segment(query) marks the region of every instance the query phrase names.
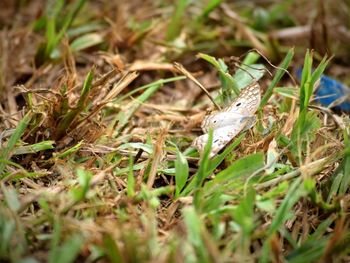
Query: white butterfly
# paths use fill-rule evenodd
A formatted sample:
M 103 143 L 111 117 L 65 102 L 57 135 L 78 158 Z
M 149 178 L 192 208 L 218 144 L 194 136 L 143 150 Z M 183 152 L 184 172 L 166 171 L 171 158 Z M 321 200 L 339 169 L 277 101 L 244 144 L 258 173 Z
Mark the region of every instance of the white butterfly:
M 260 103 L 261 98 L 260 85 L 255 81 L 254 83 L 244 88 L 239 95 L 231 104 L 231 105 L 218 112 L 214 112 L 204 118 L 201 125 L 202 130 L 205 134 L 196 138 L 191 144 L 201 152 L 202 152 L 208 140 L 208 132 L 211 127 L 213 130 L 213 139 L 210 157 L 213 157 L 241 131 L 251 128 L 254 124 L 256 119 L 254 115 Z

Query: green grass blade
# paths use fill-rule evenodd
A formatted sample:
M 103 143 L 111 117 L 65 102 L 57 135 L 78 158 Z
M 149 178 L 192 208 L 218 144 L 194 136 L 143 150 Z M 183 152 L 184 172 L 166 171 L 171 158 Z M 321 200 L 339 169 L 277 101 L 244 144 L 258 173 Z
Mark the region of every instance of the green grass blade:
M 210 128 L 208 135 L 208 140 L 204 148 L 203 153 L 201 157 L 200 163 L 196 177 L 194 178 L 195 182 L 194 189 L 194 204 L 196 208 L 198 208 L 200 203 L 200 198 L 201 194 L 200 189 L 207 175 L 207 171 L 209 167 L 211 147 L 212 147 L 213 134 L 213 130 L 211 129 Z
M 171 41 L 175 39 L 181 32 L 181 25 L 182 27 L 184 13 L 188 4 L 188 0 L 177 0 L 177 4 L 174 11 L 172 18 L 168 26 L 168 28 L 166 34 L 166 39 L 167 41 Z
M 117 137 L 118 135 L 127 124 L 130 119 L 133 115 L 143 103 L 151 97 L 157 90 L 163 86 L 163 84 L 183 79 L 183 77 L 179 78 L 175 77 L 177 78 L 161 79 L 156 81 L 152 83 L 142 87 L 146 89 L 145 91 L 132 102 L 130 103 L 130 107 L 128 107 L 126 112 L 122 111 L 118 114 L 115 120 L 111 122 L 110 129 L 113 129 L 115 123 L 117 122 L 118 124 L 113 135 L 113 137 Z
M 175 195 L 176 198 L 179 197 L 180 193 L 185 185 L 189 176 L 189 168 L 187 160 L 183 154 L 182 154 L 178 148 L 176 148 L 176 155 L 177 157 L 175 161 L 175 184 L 176 188 Z
M 17 147 L 13 150 L 13 155 L 18 155 L 35 153 L 46 150 L 55 148 L 54 147 L 54 145 L 55 141 L 51 140 L 47 140 L 49 141 L 44 141 L 37 143 L 34 144 Z
M 255 197 L 256 195 L 254 189 L 249 189 L 246 196 L 243 197 L 237 207 L 233 212 L 233 217 L 236 223 L 239 224 L 241 233 L 240 242 L 239 246 L 246 257 L 249 252 L 251 234 L 254 229 L 254 217 Z
M 64 18 L 62 27 L 58 33 L 56 39 L 56 43 L 58 43 L 62 38 L 67 31 L 70 26 L 73 22 L 79 12 L 84 5 L 86 1 L 87 0 L 76 0 L 73 4 L 69 11 L 68 9 L 67 15 Z
M 320 259 L 323 254 L 327 244 L 328 240 L 329 239 L 323 238 L 322 239 L 313 241 L 307 242 L 303 244 L 298 248 L 293 251 L 286 256 L 287 261 L 290 263 L 303 263 L 316 262 Z
M 110 261 L 111 262 L 116 263 L 125 262 L 123 259 L 122 255 L 117 245 L 114 240 L 110 234 L 105 234 L 103 238 L 104 249 L 107 256 Z
M 277 210 L 274 216 L 270 226 L 267 234 L 269 238 L 266 239 L 263 248 L 263 254 L 260 262 L 269 262 L 270 244 L 270 237 L 278 231 L 280 227 L 282 227 L 286 220 L 288 220 L 292 215 L 290 212 L 292 208 L 295 204 L 301 197 L 306 195 L 307 193 L 302 182 L 301 177 L 294 180 L 281 204 Z
M 133 170 L 134 164 L 134 160 L 132 156 L 130 156 L 129 161 L 129 169 L 127 183 L 127 194 L 129 197 L 133 197 L 135 194 L 135 179 Z
M 194 208 L 194 207 L 190 206 L 192 207 L 187 207 L 183 209 L 183 214 L 186 227 L 188 233 L 187 236 L 188 242 L 195 248 L 197 256 L 198 256 L 197 262 L 209 262 L 209 256 L 202 237 L 201 232 L 201 228 L 203 227 L 203 223 L 201 219 Z
M 13 151 L 16 144 L 20 139 L 30 122 L 32 118 L 32 113 L 28 112 L 19 123 L 14 132 L 11 136 L 8 142 L 6 147 L 1 151 L 0 158 L 1 159 L 9 160 L 11 156 L 12 151 Z M 0 162 L 0 174 L 2 174 L 6 165 L 2 162 Z
M 236 161 L 228 167 L 217 174 L 214 180 L 213 179 L 213 184 L 216 184 L 225 181 L 230 181 L 235 179 L 252 173 L 264 167 L 264 154 L 260 152 L 258 153 L 249 155 L 241 158 Z
M 216 156 L 210 161 L 206 176 L 206 178 L 212 174 L 213 172 L 222 162 L 240 143 L 246 134 L 244 133 L 238 137 L 220 154 Z M 181 196 L 186 196 L 194 189 L 195 185 L 195 179 L 192 179 L 190 182 L 184 189 L 181 193 Z M 197 173 L 192 177 L 196 178 L 197 176 L 198 170 Z
M 279 66 L 279 67 L 273 79 L 265 92 L 265 93 L 260 103 L 259 107 L 259 111 L 261 111 L 264 106 L 266 105 L 273 93 L 273 90 L 274 88 L 286 72 L 294 55 L 294 49 L 290 49 L 284 59 Z
M 291 215 L 290 210 L 295 203 L 303 196 L 307 193 L 305 191 L 304 189 L 300 178 L 297 178 L 290 187 L 288 192 L 280 206 L 276 212 L 276 213 L 268 231 L 268 235 L 270 236 L 276 232 L 284 223 Z
M 77 144 L 61 153 L 58 153 L 54 154 L 54 157 L 62 159 L 65 158 L 70 155 L 76 152 L 80 149 L 83 144 L 83 141 L 78 142 Z
M 208 174 L 211 174 L 224 160 L 241 142 L 244 137 L 245 137 L 246 133 L 242 133 L 236 138 L 234 140 L 231 144 L 229 144 L 221 154 L 219 154 L 212 159 L 209 165 Z
M 19 200 L 18 195 L 16 191 L 13 187 L 7 186 L 6 186 L 3 184 L 1 184 L 1 190 L 4 196 L 4 199 L 7 205 L 14 213 L 18 212 L 21 206 L 21 204 Z
M 224 0 L 210 0 L 206 5 L 202 12 L 201 13 L 196 19 L 196 24 L 201 23 L 203 23 L 203 19 L 204 21 L 214 9 L 215 10 L 223 1 Z
M 327 230 L 330 226 L 335 220 L 336 219 L 335 215 L 331 215 L 331 216 L 327 218 L 327 219 L 322 222 L 321 223 L 317 228 L 314 233 L 312 233 L 308 239 L 308 241 L 312 241 L 321 239 L 323 235 L 324 236 L 326 234 Z
M 92 178 L 92 173 L 88 171 L 86 171 L 80 168 L 79 167 L 76 171 L 76 174 L 78 178 L 79 187 L 77 188 L 72 189 L 71 192 L 73 196 L 74 200 L 75 203 L 79 202 L 85 199 L 90 186 L 90 182 Z
M 58 123 L 55 137 L 59 139 L 60 138 L 66 134 L 69 128 L 73 122 L 81 112 L 85 109 L 87 102 L 88 95 L 92 87 L 93 73 L 92 69 L 87 75 L 85 79 L 81 93 L 76 107 L 68 111 L 60 122 Z
M 60 247 L 59 242 L 61 238 L 61 229 L 60 222 L 59 224 L 57 219 L 56 224 L 54 230 L 51 246 L 48 263 L 67 263 L 74 262 L 74 261 L 78 255 L 81 247 L 83 243 L 83 238 L 78 234 L 74 234 L 72 235 L 63 242 L 61 246 Z
M 239 95 L 240 91 L 238 85 L 233 77 L 229 74 L 227 65 L 221 60 L 209 55 L 201 53 L 200 53 L 196 56 L 208 62 L 213 65 L 218 72 L 222 90 L 223 102 L 228 103 L 235 97 Z

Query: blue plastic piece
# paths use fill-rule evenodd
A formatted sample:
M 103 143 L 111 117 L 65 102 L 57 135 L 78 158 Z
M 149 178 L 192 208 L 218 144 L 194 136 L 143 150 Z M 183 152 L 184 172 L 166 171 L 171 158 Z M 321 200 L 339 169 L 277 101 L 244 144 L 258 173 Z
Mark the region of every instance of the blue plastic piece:
M 346 112 L 350 112 L 350 88 L 335 80 L 325 75 L 321 75 L 319 87 L 315 90 L 315 100 L 323 106 L 327 107 L 337 100 L 345 97 L 345 100 L 338 104 L 332 107 L 333 109 L 342 111 Z M 301 80 L 302 69 L 299 67 L 296 74 L 298 79 Z

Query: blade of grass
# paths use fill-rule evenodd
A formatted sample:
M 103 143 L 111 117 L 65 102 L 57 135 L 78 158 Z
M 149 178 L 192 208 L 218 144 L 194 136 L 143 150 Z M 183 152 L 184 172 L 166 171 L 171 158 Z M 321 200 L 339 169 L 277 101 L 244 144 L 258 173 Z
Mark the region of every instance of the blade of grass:
M 239 95 L 240 91 L 238 85 L 233 77 L 229 74 L 227 65 L 225 64 L 223 60 L 220 59 L 218 60 L 214 57 L 206 54 L 200 53 L 196 56 L 208 62 L 213 65 L 218 72 L 222 90 L 222 94 L 224 103 L 227 104 L 235 97 Z M 233 92 L 234 94 L 231 93 Z
M 213 172 L 232 151 L 238 146 L 245 135 L 245 133 L 243 133 L 232 142 L 223 152 L 212 159 L 209 164 L 209 168 L 206 175 L 206 178 L 212 174 Z M 197 172 L 193 177 L 193 178 L 190 182 L 181 193 L 181 196 L 186 196 L 192 191 L 195 186 L 195 179 L 193 179 L 197 177 L 198 170 Z
M 13 151 L 16 144 L 20 139 L 30 122 L 32 118 L 32 112 L 28 112 L 19 123 L 14 132 L 11 136 L 8 142 L 6 147 L 2 150 L 0 155 L 0 159 L 9 160 L 11 156 L 11 152 Z M 5 168 L 5 163 L 1 162 L 0 163 L 0 175 L 2 174 Z
M 81 93 L 76 107 L 68 111 L 59 123 L 58 123 L 56 131 L 55 138 L 59 139 L 66 134 L 68 130 L 72 123 L 83 110 L 85 109 L 87 101 L 88 95 L 92 86 L 93 75 L 93 71 L 91 69 L 87 75 L 85 79 Z
M 187 207 L 183 209 L 183 213 L 184 219 L 186 226 L 187 232 L 188 230 L 187 238 L 188 242 L 195 248 L 196 254 L 198 258 L 197 258 L 196 262 L 209 262 L 209 256 L 205 245 L 201 234 L 201 228 L 203 227 L 203 223 L 201 219 L 194 208 L 194 207 L 190 206 L 192 207 Z
M 4 195 L 4 199 L 7 205 L 14 213 L 18 212 L 21 206 L 21 204 L 19 200 L 18 195 L 16 191 L 13 187 L 9 186 L 5 186 L 5 184 L 1 183 L 1 191 L 3 194 Z
M 240 257 L 248 258 L 249 254 L 249 248 L 250 244 L 251 234 L 254 229 L 254 215 L 255 197 L 256 195 L 254 189 L 250 188 L 245 196 L 241 199 L 239 204 L 232 214 L 234 220 L 240 227 L 240 238 L 239 251 Z
M 106 233 L 103 237 L 104 250 L 110 261 L 114 263 L 125 262 L 119 249 L 119 248 L 110 234 Z
M 280 227 L 282 227 L 286 220 L 292 216 L 291 209 L 294 205 L 299 199 L 307 194 L 302 183 L 302 179 L 300 178 L 295 179 L 285 197 L 276 212 L 267 233 L 268 238 L 265 241 L 262 252 L 262 256 L 260 262 L 269 262 L 270 246 L 270 240 L 273 235 L 278 231 Z
M 92 178 L 92 173 L 88 171 L 78 168 L 76 171 L 76 175 L 78 179 L 79 186 L 76 188 L 71 189 L 70 193 L 72 194 L 74 201 L 74 203 L 77 203 L 85 199 L 90 186 L 90 182 Z
M 37 153 L 37 152 L 46 150 L 54 148 L 53 143 L 54 145 L 55 141 L 50 140 L 48 141 L 44 141 L 37 143 L 34 144 L 17 147 L 13 150 L 13 155 L 20 155 L 24 154 Z
M 54 156 L 56 158 L 63 159 L 79 150 L 83 143 L 83 141 L 81 141 L 75 145 L 67 150 L 66 150 L 62 153 L 55 153 Z
M 298 118 L 294 124 L 291 136 L 291 140 L 292 142 L 290 146 L 291 151 L 299 163 L 303 161 L 303 153 L 307 149 L 309 144 L 315 139 L 315 130 L 317 130 L 320 125 L 320 121 L 319 120 L 314 112 L 308 112 L 308 108 L 313 91 L 316 82 L 321 76 L 327 65 L 329 61 L 325 56 L 312 74 L 312 66 L 313 56 L 307 51 L 305 56 L 304 63 L 304 68 L 302 73 L 302 77 L 300 89 L 300 108 Z
M 129 159 L 129 169 L 127 183 L 127 194 L 129 197 L 133 197 L 135 194 L 135 179 L 133 169 L 134 171 L 134 161 L 133 156 L 130 156 Z
M 116 119 L 112 121 L 110 126 L 109 127 L 110 130 L 114 130 L 113 134 L 113 137 L 117 137 L 126 125 L 130 119 L 133 115 L 143 103 L 147 100 L 160 88 L 166 83 L 178 80 L 180 78 L 173 78 L 169 79 L 164 79 L 158 80 L 152 83 L 147 85 L 148 86 L 146 90 L 139 96 L 133 101 L 130 104 L 127 108 L 127 111 L 122 111 L 117 115 Z M 114 129 L 115 123 L 118 123 L 117 127 Z
M 196 18 L 195 23 L 198 26 L 203 23 L 204 20 L 207 19 L 207 18 L 211 12 L 217 8 L 222 2 L 224 0 L 210 0 L 205 6 L 200 15 Z
M 337 169 L 332 176 L 333 177 L 333 181 L 331 187 L 331 188 L 328 194 L 327 202 L 330 202 L 332 198 L 334 198 L 339 195 L 341 196 L 342 195 L 346 194 L 347 190 L 349 189 L 350 183 L 350 137 L 347 130 L 344 130 L 344 147 L 345 145 L 344 153 L 344 157 L 341 163 Z
M 209 166 L 210 159 L 209 158 L 212 145 L 213 135 L 213 131 L 214 130 L 210 129 L 208 135 L 208 140 L 204 148 L 203 153 L 200 160 L 200 164 L 195 179 L 194 177 L 195 182 L 194 189 L 193 187 L 194 193 L 194 204 L 196 208 L 199 208 L 200 202 L 200 198 L 201 194 L 200 189 L 207 175 L 207 171 Z
M 175 195 L 176 198 L 179 197 L 180 193 L 184 187 L 186 183 L 189 176 L 189 168 L 187 160 L 184 155 L 180 152 L 180 151 L 176 146 L 176 157 L 177 157 L 175 161 L 175 184 L 176 188 Z
M 294 55 L 294 49 L 290 49 L 282 62 L 279 66 L 279 67 L 273 79 L 265 92 L 265 93 L 260 103 L 258 111 L 261 112 L 263 107 L 266 105 L 272 95 L 273 91 L 274 88 L 286 72 Z M 261 120 L 260 115 L 262 116 L 262 113 L 259 113 L 259 120 L 260 118 Z
M 320 259 L 323 254 L 327 244 L 328 240 L 327 238 L 321 238 L 323 239 L 308 241 L 310 242 L 306 242 L 286 256 L 286 260 L 291 263 L 303 263 L 316 262 Z
M 61 225 L 58 221 L 58 219 L 55 221 L 53 237 L 51 241 L 51 247 L 49 255 L 49 259 L 48 262 L 51 263 L 67 263 L 74 262 L 79 253 L 79 252 L 84 240 L 83 239 L 79 234 L 74 234 L 65 240 L 61 246 L 59 246 L 59 242 L 61 238 Z
M 132 95 L 141 91 L 147 89 L 153 85 L 155 84 L 153 83 L 152 83 L 134 89 L 124 95 L 121 96 L 117 98 L 114 102 L 115 103 L 120 103 L 127 98 L 132 96 Z M 165 84 L 173 82 L 180 80 L 186 79 L 186 77 L 184 76 L 176 76 L 178 77 L 174 77 L 165 79 L 157 80 L 161 82 L 160 84 Z
M 188 2 L 187 0 L 177 0 L 177 4 L 174 11 L 172 18 L 168 26 L 168 28 L 166 34 L 166 39 L 167 41 L 171 41 L 175 39 L 181 32 L 181 27 L 183 22 L 183 18 Z
M 264 167 L 264 154 L 260 152 L 258 153 L 249 155 L 239 159 L 232 164 L 230 166 L 218 173 L 213 181 L 213 184 L 217 184 L 224 181 L 230 181 L 235 179 L 235 178 L 243 176 L 251 173 Z

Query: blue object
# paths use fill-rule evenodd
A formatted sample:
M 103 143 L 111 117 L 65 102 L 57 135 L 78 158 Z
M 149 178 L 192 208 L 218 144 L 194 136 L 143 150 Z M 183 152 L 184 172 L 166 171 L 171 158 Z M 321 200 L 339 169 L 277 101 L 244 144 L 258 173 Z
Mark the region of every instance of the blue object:
M 315 98 L 317 102 L 326 107 L 328 107 L 338 99 L 342 102 L 332 107 L 333 109 L 342 111 L 346 112 L 350 112 L 350 88 L 335 80 L 325 75 L 321 75 L 320 79 L 320 83 L 315 92 Z M 298 79 L 301 80 L 302 70 L 303 69 L 299 68 L 296 74 Z

